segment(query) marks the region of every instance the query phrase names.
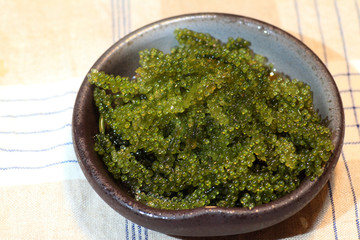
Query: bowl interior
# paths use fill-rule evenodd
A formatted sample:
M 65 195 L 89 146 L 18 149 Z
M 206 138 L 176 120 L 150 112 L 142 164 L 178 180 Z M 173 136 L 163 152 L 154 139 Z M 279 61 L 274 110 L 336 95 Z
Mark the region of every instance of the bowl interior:
M 98 114 L 94 105 L 92 95 L 92 87 L 85 79 L 79 91 L 74 110 L 73 121 L 73 137 L 75 150 L 84 173 L 91 185 L 106 202 L 124 216 L 137 223 L 155 230 L 170 234 L 187 236 L 204 236 L 227 235 L 253 231 L 275 224 L 294 214 L 306 205 L 324 186 L 336 164 L 342 146 L 344 131 L 344 118 L 341 100 L 333 78 L 318 57 L 308 48 L 292 36 L 273 26 L 263 22 L 240 16 L 211 13 L 201 13 L 203 14 L 184 15 L 163 20 L 144 27 L 126 36 L 115 44 L 100 57 L 93 67 L 106 73 L 131 77 L 138 66 L 138 52 L 144 49 L 157 48 L 165 52 L 169 52 L 170 48 L 177 45 L 173 33 L 176 28 L 188 28 L 196 31 L 209 33 L 215 37 L 225 42 L 230 37 L 236 38 L 241 37 L 251 42 L 251 47 L 256 53 L 266 56 L 275 67 L 278 72 L 283 72 L 310 85 L 313 92 L 315 106 L 323 118 L 327 117 L 331 121 L 329 126 L 333 132 L 333 142 L 336 147 L 322 177 L 314 182 L 306 181 L 294 192 L 269 204 L 257 207 L 251 211 L 247 209 L 239 209 L 205 208 L 193 210 L 171 211 L 153 209 L 134 201 L 118 183 L 110 176 L 101 160 L 93 150 L 93 136 L 98 130 Z

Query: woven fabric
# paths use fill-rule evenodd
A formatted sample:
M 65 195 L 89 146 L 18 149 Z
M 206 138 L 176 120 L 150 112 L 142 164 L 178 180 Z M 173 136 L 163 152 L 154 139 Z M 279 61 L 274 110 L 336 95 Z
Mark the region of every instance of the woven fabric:
M 122 36 L 144 25 L 163 18 L 186 13 L 203 12 L 221 12 L 247 16 L 268 22 L 281 28 L 295 36 L 311 48 L 328 67 L 336 82 L 342 97 L 346 121 L 344 146 L 333 176 L 316 198 L 302 210 L 292 217 L 272 227 L 252 233 L 216 239 L 360 239 L 359 213 L 360 185 L 360 48 L 360 0 L 220 0 L 151 0 L 147 1 L 133 0 L 104 0 L 50 1 L 38 0 L 30 1 L 18 0 L 10 1 L 0 0 L 0 204 L 0 239 L 85 239 L 166 240 L 175 238 L 138 226 L 115 212 L 93 191 L 80 169 L 73 150 L 71 134 L 71 117 L 76 94 L 86 73 L 100 55 Z

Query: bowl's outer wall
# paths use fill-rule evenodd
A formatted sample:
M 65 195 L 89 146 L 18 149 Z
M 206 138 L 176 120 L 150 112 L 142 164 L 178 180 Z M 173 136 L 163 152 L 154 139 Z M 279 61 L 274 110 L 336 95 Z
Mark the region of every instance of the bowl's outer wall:
M 102 161 L 94 151 L 94 136 L 98 129 L 98 114 L 94 105 L 92 93 L 93 88 L 85 78 L 78 94 L 74 109 L 73 122 L 73 133 L 74 147 L 81 167 L 88 181 L 99 195 L 113 208 L 127 218 L 143 226 L 168 234 L 186 236 L 205 236 L 228 235 L 249 232 L 264 228 L 278 223 L 294 214 L 305 206 L 322 189 L 336 165 L 342 146 L 344 134 L 344 115 L 340 96 L 334 81 L 322 62 L 316 57 L 314 53 L 299 41 L 277 28 L 257 20 L 239 16 L 211 13 L 207 14 L 185 15 L 164 20 L 144 27 L 125 37 L 115 44 L 94 64 L 93 68 L 113 74 L 118 74 L 131 77 L 138 66 L 138 52 L 144 49 L 155 48 L 168 52 L 177 43 L 172 32 L 177 28 L 188 28 L 195 31 L 206 32 L 226 42 L 228 37 L 241 37 L 251 42 L 251 48 L 257 53 L 266 56 L 279 72 L 283 72 L 310 85 L 314 94 L 314 103 L 323 117 L 328 117 L 330 121 L 330 127 L 333 131 L 333 140 L 336 148 L 322 176 L 315 182 L 308 181 L 302 185 L 288 197 L 279 199 L 271 203 L 257 207 L 251 211 L 244 209 L 203 208 L 190 211 L 161 211 L 150 208 L 133 200 L 115 181 L 107 171 Z

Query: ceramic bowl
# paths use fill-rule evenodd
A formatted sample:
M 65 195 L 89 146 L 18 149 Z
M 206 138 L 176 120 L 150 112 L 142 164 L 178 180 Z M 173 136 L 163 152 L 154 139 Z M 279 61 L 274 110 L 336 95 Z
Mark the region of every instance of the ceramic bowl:
M 225 41 L 230 37 L 241 37 L 251 42 L 251 47 L 254 51 L 267 57 L 274 64 L 277 71 L 286 73 L 292 77 L 302 80 L 311 86 L 313 93 L 315 106 L 323 117 L 328 117 L 333 135 L 333 141 L 335 148 L 325 168 L 323 175 L 313 181 L 306 179 L 301 183 L 300 187 L 291 193 L 272 202 L 255 207 L 251 210 L 244 208 L 205 207 L 187 210 L 161 210 L 149 207 L 137 201 L 129 195 L 124 187 L 117 183 L 107 170 L 101 159 L 94 151 L 94 136 L 98 131 L 98 113 L 95 107 L 92 94 L 93 88 L 85 78 L 79 90 L 73 112 L 73 123 L 72 127 L 74 148 L 81 168 L 88 181 L 102 199 L 119 213 L 128 219 L 147 228 L 167 234 L 181 236 L 217 236 L 239 234 L 259 230 L 274 225 L 288 218 L 300 210 L 312 200 L 326 184 L 336 165 L 343 144 L 344 130 L 344 116 L 341 99 L 336 85 L 330 73 L 318 57 L 306 46 L 302 42 L 280 29 L 264 22 L 242 16 L 214 13 L 200 13 L 196 14 L 183 15 L 165 19 L 145 26 L 125 36 L 107 50 L 92 67 L 107 73 L 132 76 L 138 65 L 138 51 L 148 48 L 157 48 L 166 52 L 177 43 L 173 35 L 174 28 L 188 28 L 192 30 L 209 33 L 215 37 Z

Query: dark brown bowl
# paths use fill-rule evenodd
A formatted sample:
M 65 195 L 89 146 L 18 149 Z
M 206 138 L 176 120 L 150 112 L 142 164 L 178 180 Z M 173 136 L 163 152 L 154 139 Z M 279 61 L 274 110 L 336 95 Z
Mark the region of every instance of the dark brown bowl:
M 314 181 L 306 179 L 301 183 L 300 187 L 291 193 L 270 203 L 261 205 L 250 210 L 246 208 L 232 208 L 208 207 L 186 210 L 162 210 L 149 207 L 137 201 L 127 193 L 123 186 L 119 185 L 108 172 L 101 159 L 94 150 L 94 136 L 98 131 L 98 113 L 93 101 L 93 88 L 88 82 L 86 76 L 78 93 L 73 113 L 73 123 L 72 127 L 74 148 L 81 168 L 90 184 L 104 201 L 123 216 L 140 225 L 163 233 L 180 236 L 218 236 L 238 234 L 259 230 L 271 226 L 288 218 L 300 210 L 312 200 L 324 186 L 333 172 L 339 157 L 343 143 L 344 133 L 344 114 L 341 99 L 335 83 L 331 75 L 321 61 L 309 48 L 292 36 L 278 28 L 264 22 L 241 16 L 213 13 L 200 13 L 174 17 L 155 22 L 131 33 L 120 40 L 107 50 L 92 67 L 107 73 L 132 76 L 138 65 L 138 51 L 154 47 L 164 51 L 177 44 L 173 35 L 173 29 L 187 27 L 192 30 L 209 33 L 225 42 L 229 36 L 236 37 L 240 36 L 252 42 L 252 48 L 255 52 L 267 56 L 270 62 L 274 63 L 278 71 L 286 73 L 292 77 L 302 80 L 311 86 L 314 96 L 314 103 L 323 117 L 328 117 L 333 135 L 333 141 L 335 148 L 326 166 L 323 175 Z

